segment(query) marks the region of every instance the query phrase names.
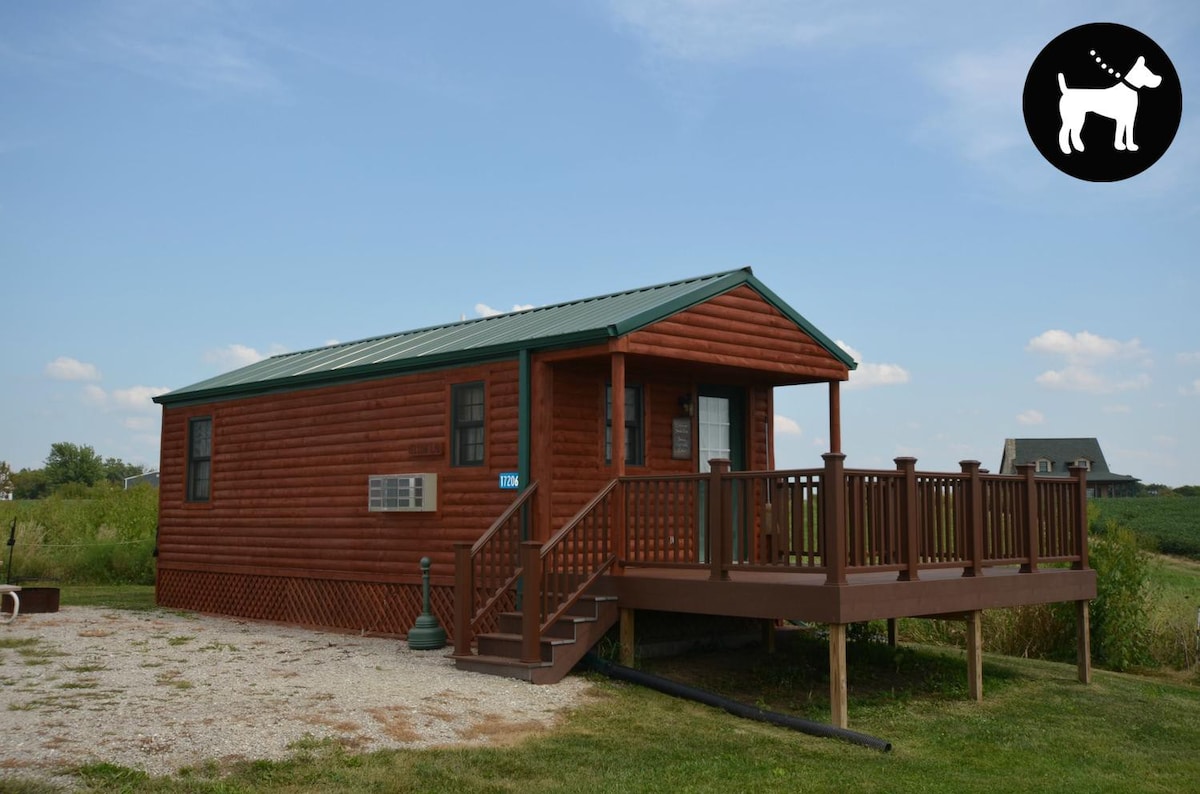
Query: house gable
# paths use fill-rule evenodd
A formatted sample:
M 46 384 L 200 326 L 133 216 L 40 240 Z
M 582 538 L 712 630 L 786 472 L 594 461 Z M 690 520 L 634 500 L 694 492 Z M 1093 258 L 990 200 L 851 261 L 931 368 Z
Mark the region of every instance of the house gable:
M 828 339 L 818 341 L 810 331 L 786 315 L 753 287 L 744 284 L 628 335 L 627 352 L 785 375 L 790 382 L 846 380 L 850 367 L 827 347 Z

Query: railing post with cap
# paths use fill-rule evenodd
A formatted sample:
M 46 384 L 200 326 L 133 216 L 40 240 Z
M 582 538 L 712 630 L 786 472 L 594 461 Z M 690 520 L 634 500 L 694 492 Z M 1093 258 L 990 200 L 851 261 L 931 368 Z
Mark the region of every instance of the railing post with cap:
M 730 470 L 731 462 L 726 459 L 714 459 L 710 462 L 710 474 L 707 485 L 708 495 L 707 521 L 708 525 L 710 565 L 710 581 L 729 580 L 726 549 L 732 546 L 728 537 L 732 529 L 726 520 L 726 512 L 723 500 L 724 484 L 724 475 Z
M 898 457 L 894 459 L 898 470 L 903 474 L 900 496 L 901 548 L 903 568 L 899 573 L 898 578 L 903 581 L 917 581 L 919 576 L 920 553 L 918 535 L 919 516 L 916 471 L 916 457 Z
M 826 585 L 846 585 L 846 558 L 847 548 L 845 476 L 844 467 L 845 454 L 841 453 L 824 453 L 825 466 L 821 486 L 822 555 L 826 571 Z
M 983 526 L 984 519 L 982 483 L 980 471 L 980 462 L 973 460 L 960 461 L 961 472 L 969 476 L 965 484 L 966 503 L 961 514 L 965 516 L 968 524 L 965 534 L 968 546 L 969 565 L 964 568 L 963 576 L 983 576 L 984 539 Z
M 522 562 L 524 585 L 522 611 L 522 629 L 521 662 L 534 663 L 541 661 L 540 642 L 541 608 L 542 599 L 541 586 L 541 544 L 536 541 L 526 541 L 521 544 L 520 551 Z
M 471 543 L 456 543 L 454 547 L 455 551 L 455 615 L 454 642 L 455 654 L 461 656 L 469 655 L 471 642 L 470 627 L 474 608 L 473 587 L 473 570 L 471 558 Z
M 1087 468 L 1082 466 L 1070 466 L 1069 471 L 1071 476 L 1077 479 L 1077 487 L 1074 496 L 1076 525 L 1073 529 L 1075 533 L 1075 546 L 1074 553 L 1079 559 L 1073 563 L 1072 567 L 1076 569 L 1088 569 L 1088 547 L 1087 490 Z
M 1024 540 L 1026 547 L 1026 560 L 1019 569 L 1024 573 L 1037 572 L 1040 553 L 1040 534 L 1038 500 L 1035 463 L 1017 464 L 1018 475 L 1023 478 L 1022 487 L 1022 519 L 1024 523 Z

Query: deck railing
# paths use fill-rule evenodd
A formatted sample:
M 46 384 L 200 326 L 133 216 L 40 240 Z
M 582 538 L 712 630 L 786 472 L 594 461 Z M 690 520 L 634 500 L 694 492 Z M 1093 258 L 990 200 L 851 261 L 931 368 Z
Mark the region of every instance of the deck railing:
M 1040 564 L 1068 562 L 1086 568 L 1086 469 L 1072 468 L 1068 477 L 1037 478 L 1032 464 L 1019 466 L 1017 476 L 984 473 L 977 461 L 963 461 L 960 473 L 918 473 L 914 458 L 897 458 L 895 471 L 844 469 L 844 455 L 828 454 L 822 469 L 760 472 L 729 472 L 727 462 L 713 461 L 709 474 L 623 477 L 625 501 L 617 550 L 619 566 L 707 567 L 715 579 L 727 578 L 731 569 L 824 573 L 828 584 L 843 584 L 851 574 L 895 571 L 899 579 L 918 579 L 922 570 L 960 567 L 967 576 L 981 575 L 986 567 L 1019 564 L 1024 571 L 1035 571 Z
M 543 633 L 570 609 L 593 583 L 612 566 L 617 558 L 613 541 L 613 528 L 618 525 L 624 488 L 619 480 L 613 480 L 602 490 L 544 545 L 536 541 L 522 543 L 522 568 L 526 572 L 522 614 L 522 661 L 537 662 L 540 658 L 540 639 Z
M 829 453 L 820 469 L 731 473 L 728 461 L 714 460 L 708 473 L 664 476 L 629 476 L 612 480 L 545 544 L 530 539 L 537 483 L 526 489 L 475 544 L 456 545 L 455 654 L 468 655 L 475 635 L 495 629 L 501 611 L 522 611 L 522 659 L 532 662 L 540 658 L 540 638 L 602 574 L 628 566 L 708 569 L 712 580 L 728 579 L 732 570 L 824 574 L 826 584 L 843 585 L 856 573 L 895 572 L 900 580 L 918 580 L 923 570 L 961 567 L 964 576 L 979 576 L 990 566 L 1018 566 L 1031 573 L 1044 563 L 1071 563 L 1074 568 L 1087 568 L 1086 469 L 1071 467 L 1069 477 L 1037 478 L 1032 464 L 1018 466 L 1017 476 L 984 473 L 977 461 L 962 461 L 960 473 L 918 473 L 915 458 L 897 458 L 895 471 L 845 469 L 843 454 Z
M 495 630 L 500 613 L 517 609 L 517 584 L 521 576 L 521 543 L 529 537 L 536 518 L 534 511 L 537 502 L 532 498 L 539 486 L 535 481 L 520 494 L 475 544 L 455 544 L 455 654 L 469 655 L 472 640 L 478 634 Z

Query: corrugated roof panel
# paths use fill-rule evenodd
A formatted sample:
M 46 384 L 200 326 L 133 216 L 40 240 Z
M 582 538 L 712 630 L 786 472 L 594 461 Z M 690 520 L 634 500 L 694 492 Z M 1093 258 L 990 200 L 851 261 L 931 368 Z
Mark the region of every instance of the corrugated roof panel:
M 747 282 L 852 369 L 853 363 L 848 356 L 753 277 L 749 267 L 695 278 L 554 305 L 383 336 L 300 352 L 283 354 L 162 395 L 155 400 L 164 404 L 258 392 L 308 383 L 456 362 L 472 357 L 478 359 L 559 344 L 586 344 L 625 334 Z

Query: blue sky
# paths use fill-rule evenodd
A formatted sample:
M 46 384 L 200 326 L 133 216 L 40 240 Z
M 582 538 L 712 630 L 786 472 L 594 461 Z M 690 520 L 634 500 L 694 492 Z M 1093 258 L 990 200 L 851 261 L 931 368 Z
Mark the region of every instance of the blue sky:
M 55 440 L 89 444 L 103 455 L 157 465 L 159 410 L 149 398 L 267 355 L 455 320 L 489 310 L 549 303 L 745 266 L 862 362 L 843 395 L 844 446 L 850 467 L 887 467 L 896 455 L 916 455 L 921 469 L 951 470 L 970 457 L 996 469 L 1005 437 L 1098 436 L 1114 471 L 1169 484 L 1200 483 L 1200 273 L 1200 129 L 1192 90 L 1200 85 L 1200 4 L 1185 2 L 868 3 L 688 0 L 431 4 L 102 0 L 89 3 L 7 3 L 0 6 L 0 301 L 6 328 L 0 360 L 0 457 L 15 468 L 40 466 Z M 1041 158 L 1024 131 L 1020 95 L 1029 65 L 1047 42 L 1068 28 L 1096 20 L 1127 24 L 1152 37 L 1170 56 L 1183 84 L 1184 116 L 1174 144 L 1154 167 L 1123 183 L 1093 185 L 1064 176 Z M 825 388 L 787 388 L 777 394 L 779 465 L 813 467 L 827 444 Z

